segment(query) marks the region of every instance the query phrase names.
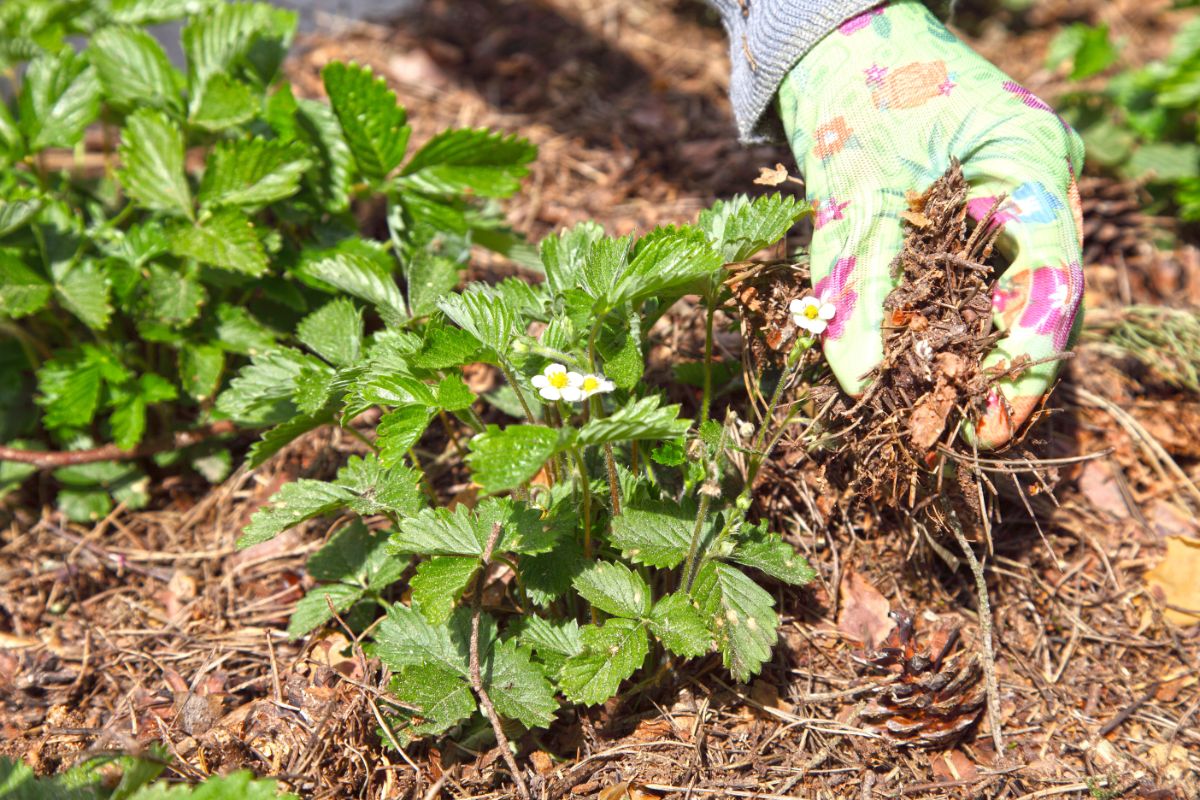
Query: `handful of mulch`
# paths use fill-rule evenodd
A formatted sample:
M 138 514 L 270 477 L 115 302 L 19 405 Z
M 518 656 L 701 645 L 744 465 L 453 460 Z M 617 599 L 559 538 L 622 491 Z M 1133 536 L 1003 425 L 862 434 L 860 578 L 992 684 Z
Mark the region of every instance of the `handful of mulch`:
M 992 267 L 987 264 L 1000 227 L 991 223 L 995 207 L 979 222 L 970 225 L 966 205 L 968 186 L 958 162 L 924 194 L 911 193 L 904 217 L 906 235 L 903 247 L 893 266 L 897 286 L 885 300 L 884 354 L 860 400 L 835 414 L 828 428 L 836 449 L 824 456 L 826 475 L 834 484 L 869 499 L 912 508 L 938 493 L 943 457 L 957 450 L 970 453 L 959 434 L 965 421 L 981 419 L 991 387 L 1002 374 L 982 368 L 983 359 L 1004 333 L 992 331 Z M 1015 364 L 1004 375 L 1023 368 Z

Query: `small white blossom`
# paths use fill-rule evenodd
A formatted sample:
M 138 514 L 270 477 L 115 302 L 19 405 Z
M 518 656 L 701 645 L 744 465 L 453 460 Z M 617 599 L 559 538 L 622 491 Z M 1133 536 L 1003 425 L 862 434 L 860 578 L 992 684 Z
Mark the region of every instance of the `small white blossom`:
M 563 364 L 551 363 L 545 367 L 543 374 L 534 376 L 532 380 L 533 386 L 539 390 L 539 395 L 543 398 L 550 401 L 564 400 L 570 402 L 576 402 L 582 399 L 583 395 L 580 388 L 584 381 L 584 377 L 579 373 L 567 370 Z
M 818 297 L 810 295 L 805 297 L 792 300 L 789 306 L 793 321 L 797 326 L 813 335 L 819 335 L 825 332 L 829 322 L 835 316 L 836 310 L 834 305 Z
M 612 392 L 615 387 L 613 382 L 605 378 L 601 375 L 587 374 L 582 376 L 580 387 L 583 399 L 589 398 L 593 395 Z

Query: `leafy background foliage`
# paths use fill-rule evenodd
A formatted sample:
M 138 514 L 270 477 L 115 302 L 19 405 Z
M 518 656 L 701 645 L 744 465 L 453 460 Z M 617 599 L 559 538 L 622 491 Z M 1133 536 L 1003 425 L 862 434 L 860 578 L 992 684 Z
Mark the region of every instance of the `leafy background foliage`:
M 338 296 L 357 297 L 392 324 L 430 312 L 437 296 L 455 286 L 477 232 L 511 253 L 516 242 L 495 209 L 480 202 L 515 192 L 535 149 L 522 139 L 476 130 L 447 130 L 411 153 L 406 113 L 383 81 L 358 65 L 330 64 L 323 75 L 329 103 L 296 98 L 278 73 L 296 26 L 295 14 L 262 3 L 124 1 L 86 2 L 7 2 L 0 16 L 1 61 L 9 71 L 12 103 L 0 103 L 0 385 L 7 387 L 0 419 L 0 442 L 22 449 L 82 449 L 110 442 L 125 450 L 156 436 L 225 418 L 250 427 L 290 421 L 295 431 L 328 421 L 322 378 L 356 360 L 364 331 L 363 306 Z M 135 509 L 149 501 L 139 468 L 110 463 L 56 471 L 60 507 L 74 520 L 102 517 L 115 499 Z M 248 357 L 260 368 L 241 380 L 279 380 L 282 394 L 247 403 L 215 400 Z M 178 69 L 143 27 L 185 15 L 180 42 L 186 63 Z M 360 238 L 353 208 L 366 201 L 386 204 L 389 238 L 383 242 Z M 199 451 L 163 456 L 218 480 L 234 465 Z M 0 489 L 9 490 L 33 470 L 7 463 Z M 309 390 L 297 401 L 289 393 L 297 382 Z M 273 450 L 265 443 L 254 455 L 259 461 Z M 85 38 L 78 50 L 67 38 Z

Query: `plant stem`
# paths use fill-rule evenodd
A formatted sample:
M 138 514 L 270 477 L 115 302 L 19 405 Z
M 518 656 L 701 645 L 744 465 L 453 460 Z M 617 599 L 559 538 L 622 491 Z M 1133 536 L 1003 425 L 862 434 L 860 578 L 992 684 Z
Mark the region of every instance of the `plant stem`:
M 364 434 L 359 431 L 349 424 L 342 428 L 353 437 L 357 439 L 367 446 L 373 453 L 378 454 L 379 450 L 378 446 L 367 438 Z
M 472 686 L 480 702 L 480 707 L 492 726 L 498 746 L 516 784 L 519 796 L 524 800 L 529 800 L 529 791 L 511 750 L 510 744 L 490 698 L 483 685 L 481 674 L 479 652 L 479 633 L 482 604 L 483 586 L 487 569 L 502 528 L 498 521 L 493 526 L 482 555 L 482 568 L 476 580 L 472 601 L 472 612 L 469 651 L 469 666 Z
M 513 373 L 506 363 L 501 360 L 499 367 L 507 381 L 513 389 L 526 416 L 527 420 L 530 424 L 536 424 L 536 420 Z
M 703 393 L 698 425 L 703 425 L 709 418 L 712 395 L 712 361 L 714 333 L 714 321 L 716 306 L 715 296 L 709 295 L 706 298 L 706 316 L 703 385 Z
M 619 485 L 612 445 L 610 442 L 606 442 L 603 449 L 605 454 L 606 468 L 610 491 L 610 499 L 613 517 L 621 514 L 621 507 Z
M 55 469 L 59 467 L 107 461 L 131 460 L 151 456 L 164 451 L 185 448 L 217 436 L 238 433 L 237 429 L 231 421 L 222 420 L 194 429 L 176 432 L 160 439 L 144 442 L 128 450 L 123 450 L 113 444 L 85 450 L 55 452 L 24 450 L 0 445 L 0 461 L 10 461 L 31 464 L 40 469 Z
M 690 591 L 695 578 L 697 567 L 697 558 L 703 526 L 708 512 L 711 498 L 707 492 L 702 492 L 700 503 L 693 531 L 689 551 L 685 563 L 683 576 L 682 591 L 686 593 Z
M 789 352 L 785 365 L 769 402 L 754 442 L 747 472 L 746 488 L 752 487 L 758 472 L 770 451 L 763 449 L 768 430 L 774 419 L 774 414 L 793 370 L 803 354 L 811 347 L 811 342 L 801 349 L 798 342 Z
M 571 448 L 571 452 L 576 464 L 581 486 L 583 506 L 584 540 L 584 558 L 590 560 L 592 556 L 591 527 L 591 510 L 592 500 L 590 486 L 585 463 L 581 451 L 577 448 Z

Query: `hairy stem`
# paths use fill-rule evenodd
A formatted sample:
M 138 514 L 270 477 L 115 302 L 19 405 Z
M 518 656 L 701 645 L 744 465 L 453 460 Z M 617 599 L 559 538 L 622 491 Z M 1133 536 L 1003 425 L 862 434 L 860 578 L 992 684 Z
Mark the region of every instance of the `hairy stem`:
M 690 591 L 696 576 L 700 542 L 711 499 L 707 492 L 702 492 L 698 511 L 683 574 L 682 590 L 686 593 Z
M 703 425 L 709 418 L 712 396 L 712 365 L 714 330 L 714 321 L 716 306 L 716 300 L 715 295 L 706 296 L 705 343 L 704 356 L 703 393 L 698 425 Z
M 513 389 L 526 416 L 527 420 L 530 424 L 536 424 L 536 420 L 534 415 L 524 396 L 524 394 L 516 380 L 514 375 L 508 365 L 501 360 L 500 368 L 506 380 Z
M 576 463 L 582 494 L 584 535 L 584 558 L 590 560 L 592 556 L 591 525 L 591 511 L 592 501 L 590 483 L 581 451 L 577 448 L 572 448 L 571 453 Z
M 472 686 L 479 700 L 481 709 L 490 722 L 503 757 L 511 773 L 520 797 L 524 800 L 528 800 L 530 796 L 527 785 L 512 753 L 510 744 L 490 698 L 482 683 L 479 653 L 479 636 L 484 578 L 502 528 L 498 521 L 493 526 L 482 555 L 483 566 L 477 578 L 472 599 L 472 612 L 469 648 L 469 667 Z

